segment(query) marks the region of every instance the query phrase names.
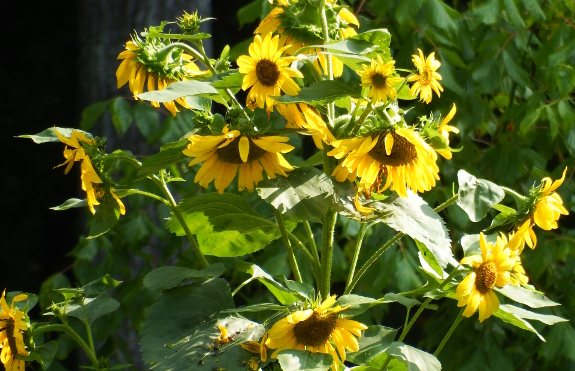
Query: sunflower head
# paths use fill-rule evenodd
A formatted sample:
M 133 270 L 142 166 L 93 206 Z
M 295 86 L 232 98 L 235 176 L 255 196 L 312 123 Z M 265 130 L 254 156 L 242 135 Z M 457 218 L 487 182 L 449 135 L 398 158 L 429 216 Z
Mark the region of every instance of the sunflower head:
M 6 301 L 5 290 L 0 298 L 0 306 L 2 310 L 0 313 L 0 348 L 2 349 L 0 359 L 6 370 L 17 370 L 24 371 L 26 363 L 15 356 L 28 356 L 29 352 L 26 350 L 22 332 L 27 330 L 29 326 L 24 312 L 16 308 L 16 303 L 27 299 L 29 297 L 25 294 L 21 294 L 17 295 L 13 298 L 10 307 Z
M 537 187 L 533 187 L 530 191 L 530 197 L 533 221 L 536 225 L 545 230 L 550 230 L 558 228 L 557 222 L 561 215 L 568 215 L 569 213 L 563 205 L 563 202 L 559 194 L 555 192 L 562 184 L 565 179 L 567 168 L 565 168 L 561 178 L 554 181 L 548 177 L 543 178 L 540 185 Z
M 418 48 L 419 55 L 413 55 L 413 62 L 416 68 L 417 72 L 413 73 L 408 79 L 408 82 L 414 82 L 410 90 L 410 95 L 415 96 L 419 94 L 420 96 L 420 101 L 424 101 L 426 103 L 430 103 L 432 99 L 432 91 L 435 91 L 438 96 L 438 98 L 443 90 L 442 86 L 437 81 L 442 79 L 440 74 L 436 72 L 441 65 L 441 63 L 435 59 L 435 54 L 433 51 L 426 59 L 424 56 L 422 51 Z
M 401 81 L 403 79 L 399 77 L 393 77 L 395 70 L 394 66 L 395 61 L 391 60 L 386 63 L 383 60 L 378 54 L 377 59 L 372 59 L 372 60 L 370 65 L 362 65 L 363 71 L 356 71 L 361 77 L 362 82 L 361 86 L 370 88 L 368 95 L 368 98 L 372 98 L 373 104 L 387 103 L 388 99 L 395 100 L 397 93 L 393 85 Z

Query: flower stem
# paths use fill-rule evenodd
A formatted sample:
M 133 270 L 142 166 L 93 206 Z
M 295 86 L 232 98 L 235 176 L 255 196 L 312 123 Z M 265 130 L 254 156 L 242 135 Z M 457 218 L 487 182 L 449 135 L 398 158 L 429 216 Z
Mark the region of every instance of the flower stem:
M 369 102 L 369 103 L 362 113 L 360 117 L 355 123 L 350 136 L 353 137 L 355 136 L 361 127 L 361 126 L 366 119 L 369 114 L 373 110 L 373 106 L 371 102 Z M 359 105 L 359 100 L 358 103 Z
M 364 237 L 367 230 L 367 223 L 361 223 L 359 231 L 357 237 L 354 253 L 352 260 L 350 269 L 345 289 L 344 294 L 349 294 L 351 290 L 351 284 L 354 276 L 357 263 L 363 240 Z
M 303 282 L 291 244 L 281 213 L 276 209 L 274 209 L 274 212 L 278 226 L 280 230 L 284 244 L 286 248 L 288 257 L 288 261 L 295 278 L 299 283 Z
M 318 252 L 314 237 L 309 222 L 306 220 L 304 220 L 303 223 L 309 242 L 311 250 L 311 251 L 316 262 L 318 267 L 320 267 L 321 266 Z
M 325 300 L 330 296 L 330 283 L 333 252 L 333 236 L 338 213 L 331 208 L 323 218 L 323 235 L 322 242 L 321 265 L 321 290 L 322 299 Z
M 36 328 L 34 331 L 34 336 L 46 332 L 57 331 L 66 333 L 76 341 L 85 352 L 92 363 L 94 367 L 98 368 L 98 361 L 95 353 L 90 348 L 86 343 L 70 326 L 62 324 L 55 324 L 51 325 L 48 325 Z
M 161 177 L 159 178 L 155 175 L 151 178 L 158 186 L 164 193 L 170 203 L 169 207 L 178 220 L 185 232 L 187 238 L 199 261 L 203 268 L 208 267 L 209 264 L 202 252 L 195 238 L 191 232 L 173 197 L 166 184 L 163 176 L 163 172 L 160 172 Z
M 445 336 L 436 350 L 433 355 L 437 357 L 445 345 L 456 328 L 461 320 L 463 319 L 463 312 L 465 309 L 465 307 L 462 307 L 456 319 L 453 323 Z
M 515 198 L 518 199 L 525 200 L 528 198 L 511 189 L 503 186 L 499 186 L 504 190 L 504 192 L 511 195 Z
M 370 266 L 390 247 L 401 238 L 406 235 L 402 232 L 398 232 L 392 239 L 388 241 L 379 249 L 375 252 L 361 268 L 349 286 L 349 292 L 346 293 L 351 292 L 361 277 Z M 458 194 L 456 194 L 433 210 L 436 212 L 438 212 L 442 210 L 456 202 L 458 198 Z
M 320 267 L 319 263 L 315 260 L 313 256 L 310 252 L 300 240 L 295 235 L 288 231 L 287 233 L 290 240 L 294 242 L 302 251 L 310 264 L 311 265 L 313 274 L 316 281 L 316 284 L 319 288 Z
M 330 42 L 328 27 L 327 18 L 325 10 L 326 4 L 326 0 L 321 0 L 321 7 L 320 5 L 321 16 L 322 30 L 324 45 Z M 331 55 L 327 54 L 326 56 L 327 66 L 327 74 L 329 80 L 333 80 L 334 76 L 333 75 L 333 61 Z M 335 106 L 333 102 L 332 102 L 327 105 L 329 120 L 332 127 L 333 125 L 333 121 L 335 117 Z
M 82 302 L 82 308 L 84 313 L 86 329 L 87 329 L 87 335 L 91 351 L 95 354 L 95 350 L 91 328 L 89 322 L 86 308 L 83 299 Z
M 171 206 L 170 202 L 169 202 L 165 199 L 152 193 L 147 192 L 136 189 L 129 189 L 128 191 L 132 194 L 138 194 L 146 196 L 157 200 L 163 203 L 169 207 Z

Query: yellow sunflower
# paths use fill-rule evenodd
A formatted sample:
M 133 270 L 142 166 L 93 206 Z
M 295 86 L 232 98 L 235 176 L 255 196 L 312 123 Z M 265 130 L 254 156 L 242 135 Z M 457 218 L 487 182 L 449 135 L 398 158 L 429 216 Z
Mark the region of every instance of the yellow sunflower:
M 447 125 L 453 118 L 456 112 L 456 106 L 454 102 L 451 110 L 448 114 L 442 121 L 438 129 L 438 131 L 445 139 L 447 145 L 449 145 L 449 133 L 452 132 L 456 134 L 459 133 L 459 129 L 453 126 Z M 446 159 L 450 160 L 452 157 L 452 152 L 447 150 L 438 150 L 437 152 Z
M 473 255 L 463 258 L 459 264 L 469 265 L 473 267 L 473 271 L 466 276 L 456 289 L 456 297 L 458 300 L 458 307 L 467 306 L 462 314 L 466 317 L 471 317 L 479 308 L 479 321 L 482 322 L 498 309 L 499 305 L 499 300 L 493 290 L 493 286 L 502 287 L 511 282 L 510 270 L 516 265 L 516 259 L 512 257 L 510 249 L 506 248 L 504 238 L 498 236 L 496 244 L 493 245 L 487 242 L 483 233 L 480 233 L 480 241 L 481 255 Z
M 408 78 L 407 82 L 415 82 L 410 89 L 410 95 L 415 96 L 419 93 L 420 95 L 420 101 L 424 101 L 426 103 L 430 103 L 432 99 L 432 88 L 436 93 L 440 98 L 440 91 L 444 91 L 442 87 L 437 81 L 442 79 L 441 75 L 435 71 L 441 66 L 441 63 L 435 59 L 434 51 L 429 55 L 427 59 L 424 56 L 422 51 L 418 49 L 420 55 L 413 55 L 413 62 L 418 71 L 418 74 L 414 74 Z
M 0 299 L 0 306 L 2 310 L 0 313 L 0 345 L 1 349 L 0 360 L 7 371 L 25 371 L 25 361 L 17 358 L 16 355 L 24 356 L 28 356 L 29 352 L 25 348 L 22 331 L 25 331 L 29 328 L 23 320 L 25 313 L 15 308 L 15 303 L 27 299 L 27 295 L 23 294 L 16 295 L 13 299 L 10 308 L 5 299 L 5 290 Z
M 299 103 L 301 104 L 277 104 L 277 110 L 287 121 L 286 127 L 291 128 L 304 128 L 310 131 L 318 133 L 312 136 L 315 144 L 318 149 L 323 149 L 322 141 L 329 144 L 336 140 L 334 136 L 331 133 L 325 122 L 315 109 L 306 104 Z
M 407 189 L 417 192 L 429 191 L 439 179 L 439 169 L 436 163 L 437 155 L 433 149 L 412 129 L 401 128 L 393 130 L 389 130 L 373 133 L 365 137 L 353 138 L 334 141 L 332 144 L 335 148 L 327 154 L 338 159 L 348 156 L 336 167 L 332 174 L 336 180 L 342 182 L 346 179 L 353 181 L 358 177 L 362 178 L 358 188 L 360 192 L 366 192 L 366 198 L 370 197 L 372 191 L 380 192 L 390 187 L 402 197 L 407 197 Z M 381 187 L 385 177 L 385 184 Z
M 392 100 L 396 99 L 397 93 L 393 85 L 403 79 L 399 77 L 390 77 L 395 73 L 394 60 L 384 63 L 380 55 L 378 55 L 376 60 L 372 58 L 371 65 L 362 65 L 363 71 L 356 71 L 357 74 L 361 76 L 361 87 L 370 87 L 367 97 L 372 99 L 373 104 L 387 103 L 388 97 Z
M 357 338 L 361 337 L 361 331 L 368 328 L 364 324 L 348 319 L 338 318 L 338 314 L 346 309 L 339 306 L 332 308 L 336 299 L 335 295 L 326 300 L 316 308 L 298 311 L 292 313 L 286 317 L 276 322 L 267 333 L 268 338 L 265 343 L 268 348 L 276 350 L 271 354 L 271 358 L 277 358 L 278 353 L 287 349 L 307 350 L 314 353 L 322 353 L 331 354 L 334 360 L 331 367 L 333 371 L 338 371 L 340 362 L 345 362 L 346 356 L 346 350 L 356 353 L 359 349 Z
M 239 169 L 238 186 L 239 191 L 246 189 L 253 193 L 254 187 L 263 179 L 262 172 L 264 168 L 269 179 L 275 178 L 277 174 L 287 177 L 286 173 L 294 169 L 281 154 L 292 151 L 294 147 L 285 143 L 290 139 L 282 136 L 266 136 L 254 137 L 244 134 L 237 130 L 230 131 L 226 125 L 222 135 L 212 136 L 192 135 L 188 137 L 190 143 L 183 152 L 187 156 L 196 158 L 189 163 L 189 167 L 204 161 L 193 181 L 205 188 L 213 181 L 218 192 L 222 194 L 227 186 L 232 182 Z
M 509 243 L 510 248 L 521 251 L 526 243 L 531 249 L 535 248 L 537 241 L 536 235 L 532 227 L 536 225 L 545 230 L 550 230 L 558 228 L 557 222 L 561 215 L 569 215 L 567 209 L 563 206 L 563 202 L 560 196 L 554 191 L 564 182 L 566 174 L 567 168 L 565 168 L 561 178 L 553 182 L 551 178 L 547 177 L 543 178 L 539 187 L 532 190 L 532 194 L 535 200 L 534 210 L 514 234 Z
M 116 72 L 118 90 L 127 83 L 136 100 L 138 95 L 144 92 L 144 88 L 147 80 L 147 91 L 162 90 L 174 82 L 203 74 L 203 73 L 193 61 L 193 57 L 185 53 L 181 53 L 179 57 L 180 61 L 174 62 L 179 65 L 169 73 L 174 75 L 173 71 L 178 71 L 179 80 L 169 76 L 165 73 L 160 73 L 159 69 L 163 69 L 164 64 L 159 67 L 157 63 L 152 66 L 143 63 L 142 59 L 139 56 L 139 51 L 143 50 L 131 40 L 126 43 L 126 50 L 122 51 L 118 56 L 117 60 L 123 60 Z M 163 102 L 162 104 L 175 116 L 178 111 L 175 101 L 185 108 L 191 108 L 182 97 L 174 101 Z M 159 107 L 159 102 L 151 102 L 152 106 Z
M 251 87 L 247 100 L 254 101 L 259 108 L 264 108 L 265 103 L 268 107 L 273 106 L 274 102 L 271 98 L 273 96 L 279 96 L 281 90 L 289 95 L 297 95 L 300 90 L 300 88 L 292 77 L 304 78 L 300 71 L 287 67 L 291 63 L 298 59 L 294 57 L 281 57 L 282 54 L 289 46 L 278 49 L 279 36 L 272 37 L 270 32 L 262 39 L 260 35 L 256 35 L 253 43 L 250 44 L 249 51 L 250 56 L 243 55 L 238 58 L 237 63 L 239 67 L 239 72 L 245 74 L 242 85 L 242 89 L 246 90 Z

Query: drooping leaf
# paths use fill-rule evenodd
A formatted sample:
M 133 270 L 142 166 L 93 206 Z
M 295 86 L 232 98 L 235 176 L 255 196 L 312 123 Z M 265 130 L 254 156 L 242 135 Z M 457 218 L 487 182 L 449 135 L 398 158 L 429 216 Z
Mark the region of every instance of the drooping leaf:
M 409 309 L 415 306 L 421 305 L 421 302 L 415 299 L 412 299 L 399 294 L 389 293 L 388 293 L 384 295 L 384 303 L 388 303 L 395 302 L 400 304 L 404 306 Z
M 421 350 L 399 342 L 393 342 L 389 347 L 386 352 L 403 361 L 407 366 L 408 371 L 441 371 L 441 365 L 437 358 L 431 354 Z
M 88 200 L 84 199 L 71 198 L 66 201 L 62 204 L 58 206 L 52 207 L 49 209 L 59 211 L 66 210 L 71 208 L 75 208 L 86 207 L 87 205 L 87 201 Z
M 362 337 L 358 339 L 359 345 L 359 351 L 349 354 L 347 358 L 350 362 L 357 364 L 365 364 L 373 360 L 378 356 L 387 351 L 388 347 L 392 344 L 398 330 L 382 326 L 369 326 L 368 329 L 363 332 Z
M 322 163 L 323 159 L 323 152 L 319 151 L 313 154 L 313 155 L 303 162 L 297 165 L 298 168 L 309 167 L 311 167 L 316 166 Z
M 57 135 L 55 131 L 56 130 L 64 137 L 70 138 L 73 131 L 77 131 L 85 134 L 88 138 L 92 138 L 91 134 L 78 129 L 68 128 L 55 127 L 51 127 L 37 134 L 33 135 L 20 135 L 16 138 L 23 138 L 32 139 L 35 143 L 40 144 L 50 142 L 61 142 Z
M 457 204 L 467 213 L 471 221 L 478 222 L 486 216 L 489 209 L 500 202 L 505 197 L 505 192 L 497 185 L 487 180 L 479 179 L 463 170 L 458 171 L 458 179 L 459 187 Z
M 300 296 L 277 281 L 270 275 L 258 266 L 254 264 L 238 260 L 236 263 L 236 269 L 241 272 L 247 273 L 251 275 L 251 277 L 241 285 L 243 286 L 252 281 L 257 280 L 264 284 L 268 289 L 278 300 L 281 304 L 285 305 L 305 300 L 305 298 Z
M 206 94 L 218 94 L 218 92 L 210 83 L 196 80 L 189 80 L 185 81 L 181 81 L 170 84 L 169 86 L 162 90 L 147 92 L 138 95 L 138 98 L 148 101 L 165 102 L 172 101 L 185 96 L 201 95 Z
M 353 98 L 359 98 L 359 93 L 347 85 L 337 81 L 329 80 L 321 81 L 302 89 L 296 96 L 284 95 L 280 97 L 270 97 L 278 102 L 287 104 L 290 103 L 306 103 L 314 105 L 323 105 L 329 103 L 346 96 L 350 96 Z
M 508 284 L 502 288 L 494 287 L 494 290 L 519 303 L 524 304 L 532 308 L 537 308 L 554 306 L 561 305 L 554 302 L 549 299 L 541 293 L 537 291 L 528 289 L 518 286 Z
M 182 281 L 190 279 L 205 279 L 217 277 L 224 273 L 225 268 L 222 263 L 216 263 L 199 271 L 184 267 L 172 266 L 166 266 L 157 268 L 148 273 L 143 279 L 144 286 L 153 291 L 160 291 L 172 288 L 180 284 Z
M 27 295 L 27 299 L 13 303 L 17 309 L 26 313 L 32 309 L 36 305 L 38 301 L 38 296 L 35 294 L 25 292 L 17 291 L 7 292 L 5 299 L 10 306 L 13 301 L 14 297 L 18 295 L 23 294 Z
M 155 154 L 149 157 L 143 161 L 142 166 L 138 171 L 138 176 L 143 177 L 153 174 L 157 173 L 161 170 L 166 168 L 172 165 L 180 162 L 187 158 L 183 153 L 181 148 L 170 148 Z
M 343 295 L 337 298 L 337 304 L 343 307 L 350 307 L 341 313 L 343 317 L 352 317 L 363 313 L 373 306 L 380 303 L 378 300 L 371 298 L 353 294 L 349 294 L 347 295 Z
M 325 371 L 330 368 L 333 362 L 333 358 L 332 355 L 324 353 L 313 353 L 309 351 L 289 349 L 280 352 L 277 358 L 283 371 Z
M 418 255 L 423 268 L 427 271 L 435 275 L 439 278 L 443 278 L 443 270 L 432 252 L 422 243 L 417 240 L 415 240 L 417 246 L 419 250 L 419 254 Z
M 542 341 L 546 341 L 545 340 L 530 323 L 516 315 L 510 312 L 505 311 L 504 308 L 499 307 L 498 310 L 493 313 L 493 316 L 498 318 L 505 322 L 515 326 L 522 329 L 535 333 Z
M 317 222 L 320 222 L 322 217 L 331 205 L 331 197 L 334 191 L 331 180 L 320 170 L 312 167 L 297 168 L 289 174 L 289 177 L 279 177 L 262 181 L 257 186 L 257 190 L 260 197 L 275 207 L 278 211 L 292 218 Z
M 506 304 L 502 304 L 499 308 L 505 312 L 510 313 L 520 318 L 525 319 L 536 320 L 548 325 L 553 325 L 557 323 L 570 321 L 557 316 L 542 314 L 538 313 L 529 311 L 518 307 Z

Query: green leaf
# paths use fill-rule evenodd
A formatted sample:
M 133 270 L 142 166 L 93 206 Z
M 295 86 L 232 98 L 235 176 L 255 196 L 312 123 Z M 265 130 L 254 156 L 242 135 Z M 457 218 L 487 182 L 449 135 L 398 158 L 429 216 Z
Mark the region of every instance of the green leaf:
M 552 301 L 539 292 L 534 290 L 530 290 L 523 287 L 508 284 L 502 288 L 494 287 L 494 290 L 519 303 L 524 304 L 532 308 L 537 308 L 554 306 L 561 305 Z
M 196 234 L 200 248 L 204 254 L 223 257 L 231 257 L 240 256 L 260 250 L 281 236 L 279 229 L 275 223 L 263 218 L 253 210 L 244 198 L 238 195 L 227 193 L 221 194 L 211 193 L 192 198 L 188 198 L 181 200 L 178 206 L 192 234 Z M 173 217 L 166 224 L 172 233 L 181 236 L 186 234 L 177 218 Z
M 51 364 L 56 354 L 58 349 L 58 345 L 57 341 L 53 340 L 34 348 L 32 352 L 27 356 L 19 356 L 19 360 L 20 359 L 27 361 L 37 361 L 41 366 L 43 370 L 46 370 Z
M 545 15 L 542 10 L 538 2 L 538 0 L 522 0 L 522 2 L 530 16 L 531 16 L 536 20 L 541 21 L 546 19 Z
M 472 11 L 473 15 L 479 17 L 483 23 L 491 25 L 495 23 L 500 15 L 499 2 L 498 0 L 487 0 L 484 4 L 477 8 Z
M 320 170 L 312 167 L 305 167 L 296 169 L 289 173 L 289 177 L 278 177 L 274 179 L 268 179 L 260 182 L 256 188 L 259 196 L 274 207 L 283 214 L 296 219 L 320 222 L 322 217 L 331 205 L 331 197 L 334 192 L 331 180 Z
M 239 22 L 239 30 L 246 24 L 252 23 L 256 21 L 260 18 L 261 14 L 261 1 L 255 0 L 244 6 L 238 10 L 237 14 L 237 18 Z
M 512 80 L 516 82 L 520 86 L 531 87 L 531 83 L 528 74 L 518 62 L 504 49 L 502 54 L 503 58 L 503 62 L 506 70 Z
M 270 303 L 259 303 L 261 304 L 256 304 L 233 309 L 227 309 L 222 311 L 222 313 L 235 313 L 250 312 L 273 311 L 289 311 L 287 306 Z
M 348 38 L 347 40 L 351 40 L 366 41 L 376 46 L 376 48 L 363 55 L 371 59 L 376 59 L 379 55 L 385 63 L 391 60 L 390 47 L 391 35 L 387 29 L 373 29 L 368 31 L 360 33 L 357 35 Z
M 423 4 L 423 0 L 404 0 L 399 2 L 396 8 L 395 13 L 395 17 L 399 23 L 399 24 L 404 25 L 410 23 L 414 23 L 414 19 L 421 8 Z
M 452 32 L 456 31 L 457 27 L 455 23 L 448 13 L 447 10 L 447 6 L 442 1 L 436 0 L 428 0 L 426 6 L 426 13 L 429 18 L 430 23 L 436 27 L 440 29 Z
M 404 233 L 412 238 L 421 242 L 432 252 L 441 267 L 445 267 L 449 262 L 453 262 L 453 255 L 451 249 L 451 243 L 443 220 L 422 198 L 415 194 L 409 192 L 407 198 L 403 198 L 396 195 L 392 195 L 383 201 L 373 199 L 362 201 L 363 206 L 374 208 L 374 212 L 368 216 L 364 216 L 358 213 L 353 205 L 355 193 L 354 187 L 341 183 L 335 183 L 337 206 L 342 215 L 362 222 L 371 221 L 384 223 L 396 230 Z
M 483 219 L 487 214 L 488 210 L 503 199 L 505 195 L 504 191 L 498 185 L 486 180 L 476 178 L 464 170 L 460 170 L 457 175 L 458 179 L 459 187 L 457 204 L 467 213 L 471 221 L 477 222 Z
M 149 141 L 155 136 L 160 127 L 160 124 L 158 116 L 158 111 L 146 103 L 138 102 L 133 109 L 133 113 L 137 128 L 143 136 Z
M 313 154 L 313 155 L 303 162 L 297 165 L 298 168 L 309 167 L 313 167 L 322 164 L 323 160 L 323 151 L 319 151 Z
M 526 30 L 526 25 L 522 18 L 520 13 L 516 5 L 514 0 L 503 0 L 505 11 L 511 23 L 520 31 Z
M 480 255 L 482 254 L 479 241 L 481 235 L 477 234 L 471 235 L 464 235 L 461 239 L 460 243 L 464 252 L 465 257 L 472 255 Z M 497 240 L 497 234 L 489 234 L 485 235 L 486 241 L 491 244 L 495 244 Z
M 277 357 L 282 370 L 285 371 L 325 371 L 330 368 L 334 360 L 333 359 L 332 355 L 324 353 L 313 353 L 309 351 L 289 349 L 280 352 Z
M 71 208 L 75 208 L 86 207 L 87 205 L 87 201 L 88 200 L 84 199 L 71 198 L 66 201 L 62 204 L 58 206 L 49 208 L 52 210 L 58 210 L 56 211 L 66 210 Z
M 143 284 L 149 289 L 156 292 L 172 288 L 180 284 L 182 281 L 190 279 L 203 279 L 214 278 L 222 275 L 225 269 L 224 265 L 221 263 L 216 263 L 199 271 L 184 267 L 172 266 L 168 266 L 160 267 L 151 271 L 144 277 Z
M 122 98 L 115 98 L 111 103 L 109 108 L 111 116 L 112 122 L 117 133 L 120 138 L 125 134 L 132 124 L 133 119 L 132 116 L 132 108 L 129 102 Z
M 417 306 L 421 305 L 421 302 L 415 299 L 408 298 L 402 295 L 398 294 L 390 293 L 388 293 L 384 295 L 384 303 L 388 303 L 395 302 L 400 304 L 404 306 L 409 309 L 415 306 Z
M 306 283 L 302 283 L 294 281 L 288 279 L 284 276 L 276 276 L 276 279 L 283 283 L 285 286 L 287 288 L 293 292 L 296 293 L 303 298 L 307 299 L 308 301 L 312 301 L 316 299 L 315 290 L 312 285 Z
M 240 286 L 243 286 L 256 279 L 263 283 L 278 300 L 281 304 L 285 305 L 305 300 L 304 298 L 295 293 L 278 282 L 270 275 L 258 266 L 254 264 L 238 260 L 235 264 L 238 271 L 250 274 L 252 276 Z
M 176 343 L 200 329 L 204 331 L 211 329 L 209 336 L 202 334 L 201 342 L 197 344 L 197 352 L 202 351 L 208 344 L 212 344 L 220 332 L 215 328 L 214 321 L 204 325 L 206 327 L 198 327 L 204 323 L 213 319 L 214 315 L 225 309 L 230 309 L 234 307 L 234 302 L 227 282 L 219 277 L 211 280 L 178 287 L 163 291 L 155 304 L 151 306 L 142 327 L 142 339 L 140 343 L 142 347 L 143 359 L 145 363 L 163 369 L 162 363 L 167 361 L 179 351 L 172 346 Z M 189 362 L 190 367 L 193 362 Z
M 499 308 L 504 311 L 512 314 L 519 318 L 526 319 L 536 320 L 548 325 L 553 325 L 560 322 L 568 322 L 569 320 L 558 317 L 553 315 L 549 315 L 541 314 L 529 311 L 522 308 L 516 307 L 511 305 L 503 304 Z
M 32 139 L 35 143 L 40 144 L 50 142 L 61 142 L 57 135 L 55 131 L 56 130 L 64 137 L 70 138 L 73 131 L 77 131 L 83 133 L 90 139 L 93 138 L 91 134 L 78 129 L 68 128 L 55 127 L 51 127 L 35 135 L 24 135 L 16 136 L 17 138 L 21 138 Z
M 14 304 L 17 309 L 26 313 L 32 309 L 36 305 L 38 301 L 38 296 L 35 294 L 25 292 L 17 291 L 7 292 L 5 298 L 6 302 L 11 306 L 13 302 L 14 297 L 20 294 L 28 295 L 26 299 L 15 303 Z
M 512 313 L 506 311 L 500 307 L 493 314 L 493 316 L 499 318 L 505 322 L 515 326 L 522 329 L 535 333 L 542 341 L 546 341 L 545 340 L 530 323 Z
M 389 347 L 386 352 L 403 361 L 408 367 L 408 371 L 441 371 L 441 365 L 435 356 L 424 351 L 399 342 L 393 342 Z
M 109 192 L 106 192 L 100 200 L 100 204 L 97 208 L 97 213 L 90 219 L 90 229 L 88 239 L 95 238 L 107 232 L 118 222 L 120 214 L 119 206 L 117 202 Z
M 270 97 L 278 102 L 287 104 L 290 103 L 306 103 L 314 105 L 324 105 L 346 96 L 350 96 L 353 98 L 359 98 L 359 93 L 347 85 L 337 81 L 327 80 L 310 85 L 309 87 L 301 89 L 298 95 L 294 96 L 285 95 L 278 97 Z
M 362 337 L 358 339 L 359 345 L 359 352 L 350 353 L 347 358 L 351 362 L 358 364 L 365 364 L 373 360 L 380 355 L 385 352 L 392 343 L 398 330 L 382 326 L 369 326 L 368 329 L 363 332 Z
M 241 88 L 243 81 L 245 75 L 241 73 L 237 72 L 237 69 L 232 71 L 227 71 L 222 74 L 216 75 L 207 80 L 214 88 L 223 89 L 227 88 L 232 89 L 237 89 Z
M 431 273 L 435 275 L 439 278 L 443 278 L 443 270 L 432 252 L 422 243 L 417 240 L 415 240 L 417 246 L 419 250 L 419 257 L 422 264 L 422 268 Z
M 89 106 L 83 110 L 80 124 L 80 128 L 87 131 L 91 130 L 97 122 L 98 120 L 105 111 L 110 101 L 106 101 L 104 102 L 98 102 Z
M 329 50 L 335 50 L 340 52 L 359 55 L 368 53 L 373 51 L 376 47 L 373 43 L 356 37 L 351 37 L 343 40 L 321 45 L 313 45 L 308 47 L 313 48 L 321 48 Z
M 512 208 L 499 204 L 497 204 L 492 207 L 500 212 L 492 221 L 490 227 L 486 229 L 486 231 L 499 226 L 505 224 L 510 221 L 516 215 L 516 210 Z
M 142 166 L 138 171 L 138 176 L 143 178 L 153 174 L 157 173 L 161 170 L 166 168 L 174 164 L 179 163 L 188 157 L 182 153 L 182 148 L 170 148 L 155 154 L 149 157 L 143 161 Z
M 406 100 L 413 100 L 417 98 L 419 96 L 415 95 L 411 95 L 410 92 L 410 88 L 408 84 L 404 84 L 401 90 L 397 90 L 401 87 L 402 84 L 402 80 L 398 82 L 393 84 L 393 86 L 397 93 L 397 99 Z
M 350 307 L 341 313 L 344 317 L 353 317 L 363 313 L 373 306 L 382 303 L 375 299 L 358 295 L 353 294 L 343 295 L 337 298 L 337 304 L 343 307 Z
M 553 54 L 549 55 L 549 66 L 554 66 L 557 64 L 562 63 L 568 61 L 570 56 L 575 52 L 575 40 L 572 40 L 572 41 L 563 46 L 560 50 L 553 53 Z
M 146 92 L 138 95 L 138 98 L 148 101 L 163 102 L 169 102 L 185 96 L 201 95 L 206 94 L 218 94 L 218 92 L 210 83 L 196 80 L 188 80 L 186 81 L 182 81 L 176 82 L 161 90 Z
M 65 308 L 65 314 L 68 316 L 75 317 L 84 323 L 90 325 L 97 319 L 104 315 L 112 312 L 118 309 L 120 305 L 120 303 L 104 293 L 94 298 L 82 298 L 84 305 L 86 313 L 85 314 L 84 309 L 81 304 L 77 304 L 73 302 L 68 303 Z M 45 315 L 54 315 L 50 312 Z
M 537 120 L 538 120 L 542 110 L 542 108 L 537 108 L 528 113 L 521 121 L 519 126 L 521 134 L 523 135 L 527 135 L 527 134 L 533 126 Z
M 113 279 L 108 273 L 106 275 L 98 279 L 91 282 L 80 288 L 68 288 L 54 289 L 54 291 L 65 293 L 77 294 L 90 295 L 97 295 L 108 292 L 120 285 L 124 281 L 120 281 Z

